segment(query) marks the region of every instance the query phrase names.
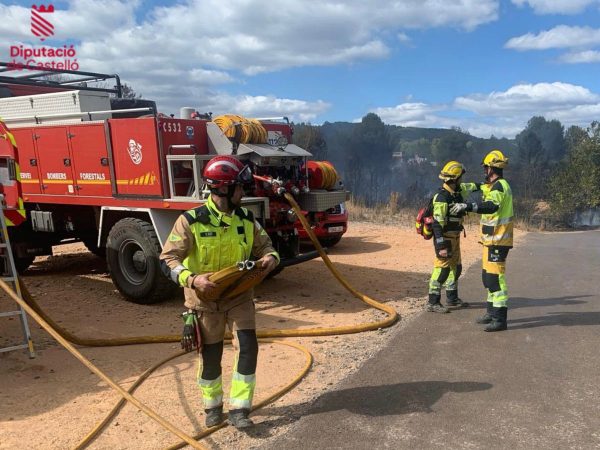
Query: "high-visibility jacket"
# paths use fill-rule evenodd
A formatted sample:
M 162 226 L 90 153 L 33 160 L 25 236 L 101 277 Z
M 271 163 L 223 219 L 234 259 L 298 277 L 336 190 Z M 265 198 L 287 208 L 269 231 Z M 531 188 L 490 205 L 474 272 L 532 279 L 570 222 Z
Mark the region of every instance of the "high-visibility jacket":
M 200 207 L 187 211 L 178 218 L 164 246 L 160 258 L 169 268 L 171 280 L 184 287 L 187 308 L 214 310 L 226 310 L 253 296 L 248 292 L 237 298 L 220 302 L 205 302 L 200 300 L 191 285 L 194 275 L 215 272 L 254 256 L 258 258 L 270 254 L 279 260 L 279 255 L 272 246 L 271 240 L 264 229 L 254 219 L 252 213 L 245 208 L 238 207 L 230 216 L 218 210 L 210 196 L 207 203 Z
M 512 191 L 507 181 L 503 178 L 499 178 L 493 183 L 482 186 L 482 200 L 484 204 L 490 202 L 498 207 L 494 212 L 482 214 L 480 222 L 481 226 L 481 240 L 484 246 L 500 246 L 513 247 L 513 200 Z
M 479 189 L 479 183 L 461 183 L 458 190 L 455 191 L 445 183 L 434 196 L 432 204 L 434 221 L 433 226 L 434 237 L 436 240 L 441 239 L 445 236 L 456 236 L 462 231 L 464 218 L 467 212 L 462 212 L 456 215 L 449 213 L 449 206 L 454 203 L 464 203 L 470 194 Z

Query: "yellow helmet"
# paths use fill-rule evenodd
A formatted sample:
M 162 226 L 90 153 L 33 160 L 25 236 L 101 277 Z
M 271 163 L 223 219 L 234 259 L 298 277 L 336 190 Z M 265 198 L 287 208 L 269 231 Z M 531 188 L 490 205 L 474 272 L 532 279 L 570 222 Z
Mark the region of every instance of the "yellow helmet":
M 504 155 L 499 149 L 494 149 L 487 154 L 484 158 L 482 162 L 482 166 L 488 166 L 503 169 L 508 165 L 508 158 L 504 156 Z
M 446 181 L 455 180 L 462 176 L 466 171 L 461 163 L 456 161 L 451 161 L 446 163 L 439 175 L 439 179 Z

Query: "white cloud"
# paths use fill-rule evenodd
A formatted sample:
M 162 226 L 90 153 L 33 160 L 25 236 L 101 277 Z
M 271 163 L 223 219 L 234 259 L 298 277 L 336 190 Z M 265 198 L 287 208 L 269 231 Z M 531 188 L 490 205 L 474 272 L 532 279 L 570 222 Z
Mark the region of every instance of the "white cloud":
M 585 10 L 588 6 L 600 3 L 598 0 L 512 0 L 512 3 L 520 7 L 527 4 L 538 14 L 578 14 Z
M 398 33 L 396 37 L 397 37 L 398 41 L 404 44 L 410 44 L 411 42 L 411 38 L 405 33 Z
M 433 113 L 437 112 L 446 108 L 443 106 L 430 105 L 425 103 L 404 103 L 391 107 L 382 107 L 376 108 L 371 111 L 378 115 L 385 123 L 404 126 L 425 127 L 429 127 L 434 123 L 438 123 L 443 119 Z
M 133 0 L 125 2 L 118 0 L 69 0 L 69 9 L 62 9 L 57 6 L 53 14 L 52 21 L 55 27 L 55 38 L 64 40 L 69 39 L 79 40 L 96 39 L 100 36 L 107 36 L 117 29 L 135 26 L 135 10 L 141 4 L 140 0 Z M 112 44 L 119 45 L 118 41 Z
M 510 87 L 507 91 L 485 94 L 473 94 L 456 98 L 450 105 L 433 105 L 425 103 L 403 103 L 393 107 L 382 107 L 371 110 L 380 116 L 385 123 L 408 126 L 443 128 L 457 127 L 469 131 L 473 136 L 488 137 L 493 134 L 498 137 L 513 137 L 524 128 L 531 116 L 543 116 L 549 119 L 558 119 L 566 126 L 574 125 L 587 126 L 600 116 L 600 94 L 593 93 L 585 87 L 559 82 L 553 83 L 521 84 Z
M 13 40 L 27 38 L 33 38 L 30 29 L 30 9 L 14 5 L 7 6 L 7 5 L 0 4 L 0 16 L 2 19 L 0 22 L 0 37 L 3 40 Z
M 568 108 L 572 108 L 577 105 L 596 103 L 600 102 L 600 96 L 583 87 L 560 82 L 552 83 L 522 84 L 514 86 L 503 92 L 493 92 L 489 94 L 476 94 L 456 98 L 454 104 L 457 108 L 471 111 L 481 115 L 494 115 L 521 114 L 530 115 Z
M 595 28 L 560 25 L 549 30 L 540 32 L 539 34 L 528 33 L 524 35 L 512 38 L 505 44 L 505 48 L 520 50 L 543 50 L 555 48 L 569 48 L 586 47 L 600 45 L 600 29 Z
M 138 0 L 69 0 L 67 11 L 57 8 L 54 17 L 57 39 L 77 41 L 77 60 L 82 70 L 117 73 L 146 97 L 156 99 L 160 109 L 176 113 L 180 106 L 195 106 L 200 110 L 217 114 L 233 111 L 249 115 L 287 115 L 296 120 L 313 120 L 331 106 L 326 101 L 281 98 L 262 91 L 255 95 L 232 95 L 222 88 L 223 84 L 244 83 L 243 77 L 303 66 L 330 66 L 384 58 L 390 54 L 390 45 L 409 41 L 408 30 L 448 27 L 469 31 L 498 18 L 499 0 L 460 0 L 449 2 L 434 0 L 406 0 L 399 2 L 349 0 L 341 3 L 337 0 L 311 1 L 289 1 L 279 8 L 266 0 L 231 0 L 226 4 L 218 0 L 187 0 L 154 8 L 141 14 L 142 2 Z M 29 32 L 29 7 L 0 6 L 0 35 L 38 43 Z M 427 119 L 419 119 L 417 111 L 404 111 L 416 123 Z M 434 116 L 430 111 L 425 117 Z
M 588 51 L 574 52 L 566 53 L 559 58 L 559 61 L 562 62 L 571 64 L 584 63 L 596 63 L 600 62 L 600 51 L 586 50 Z
M 202 112 L 212 112 L 214 116 L 230 113 L 234 113 L 249 117 L 276 117 L 287 116 L 291 121 L 302 122 L 313 121 L 321 114 L 327 111 L 331 105 L 321 100 L 309 101 L 277 97 L 273 95 L 233 95 L 220 90 L 213 90 L 209 87 L 196 85 L 192 87 L 175 88 L 171 85 L 147 86 L 145 87 L 134 80 L 133 85 L 142 87 L 138 90 L 143 93 L 145 97 L 154 99 L 162 112 L 178 114 L 180 108 L 184 106 L 191 106 Z
M 137 90 L 150 98 L 155 98 L 161 107 L 173 110 L 183 105 L 198 106 L 216 113 L 233 111 L 254 115 L 289 115 L 298 120 L 311 120 L 330 107 L 326 102 L 283 98 L 267 95 L 231 95 L 215 88 L 219 84 L 244 82 L 231 71 L 248 76 L 302 66 L 330 66 L 388 57 L 390 50 L 385 40 L 394 35 L 402 42 L 410 40 L 405 30 L 438 27 L 452 27 L 468 30 L 497 19 L 498 13 L 498 0 L 462 0 L 454 2 L 440 2 L 436 0 L 409 0 L 390 4 L 384 0 L 339 2 L 335 0 L 287 2 L 285 6 L 276 8 L 266 0 L 232 0 L 226 5 L 217 0 L 187 0 L 182 3 L 153 8 L 140 23 L 130 23 L 131 19 L 111 20 L 98 11 L 98 24 L 106 33 L 85 34 L 77 22 L 72 23 L 73 37 L 83 36 L 77 50 L 81 68 L 87 70 L 117 72 Z M 136 15 L 125 8 L 135 8 L 139 3 L 121 3 L 117 0 L 97 0 L 97 8 L 119 12 L 117 17 L 132 18 Z M 72 3 L 70 8 L 82 11 L 78 4 Z
M 250 75 L 309 65 L 337 65 L 368 59 L 385 58 L 390 51 L 383 39 L 391 30 L 401 39 L 406 36 L 401 30 L 449 26 L 469 30 L 496 19 L 498 7 L 497 0 L 463 0 L 455 2 L 423 1 L 412 0 L 390 4 L 384 0 L 375 0 L 368 3 L 354 0 L 341 4 L 337 1 L 311 2 L 307 1 L 289 2 L 283 8 L 273 8 L 272 3 L 265 0 L 258 0 L 250 3 L 244 0 L 232 0 L 225 6 L 218 0 L 189 0 L 184 3 L 173 6 L 155 8 L 144 22 L 135 26 L 107 21 L 101 14 L 97 20 L 114 30 L 104 38 L 86 39 L 82 46 L 82 57 L 108 63 L 134 59 L 141 55 L 158 59 L 166 59 L 172 64 L 183 65 L 192 62 L 227 70 L 238 70 Z M 122 12 L 123 17 L 132 17 L 130 13 Z M 100 0 L 100 2 L 118 2 L 117 0 Z

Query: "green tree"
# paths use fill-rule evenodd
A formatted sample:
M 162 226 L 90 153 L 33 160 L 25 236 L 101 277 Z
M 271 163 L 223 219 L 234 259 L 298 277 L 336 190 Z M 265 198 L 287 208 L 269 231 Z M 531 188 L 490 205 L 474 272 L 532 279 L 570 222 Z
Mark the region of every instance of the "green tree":
M 314 126 L 309 123 L 307 124 L 302 123 L 294 127 L 294 143 L 312 153 L 312 159 L 317 160 L 326 160 L 328 152 L 327 153 L 328 146 L 318 126 Z
M 467 145 L 471 138 L 471 137 L 460 130 L 455 128 L 451 130 L 442 137 L 433 139 L 431 148 L 432 158 L 440 165 L 450 160 L 464 160 L 468 152 Z
M 593 122 L 587 130 L 587 132 L 581 133 L 581 129 L 571 127 L 567 134 L 567 141 L 570 146 L 566 164 L 558 168 L 550 182 L 552 195 L 551 202 L 552 209 L 560 219 L 567 223 L 571 221 L 575 213 L 600 206 L 600 156 L 600 122 Z
M 346 167 L 348 171 L 346 180 L 353 188 L 353 193 L 357 196 L 364 198 L 369 203 L 385 202 L 389 193 L 393 147 L 390 142 L 388 129 L 378 115 L 369 112 L 353 130 L 351 141 L 348 142 Z
M 134 89 L 134 88 L 129 85 L 128 84 L 123 82 L 121 84 L 122 98 L 133 99 L 138 99 L 142 98 L 142 94 L 138 94 Z

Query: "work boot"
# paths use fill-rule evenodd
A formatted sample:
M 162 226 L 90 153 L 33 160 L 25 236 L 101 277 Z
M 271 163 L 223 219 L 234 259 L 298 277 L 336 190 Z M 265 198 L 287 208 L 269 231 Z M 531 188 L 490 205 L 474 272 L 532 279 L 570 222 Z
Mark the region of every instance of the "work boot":
M 485 314 L 477 319 L 476 318 L 476 323 L 479 324 L 488 324 L 492 322 L 493 316 L 492 317 L 493 309 L 493 303 L 491 302 L 487 302 L 487 310 Z
M 205 424 L 207 428 L 210 428 L 218 425 L 223 422 L 223 405 L 205 410 L 206 415 L 205 420 Z
M 454 290 L 455 291 L 446 291 L 447 300 L 445 304 L 449 307 L 465 308 L 469 306 L 469 303 L 462 301 L 458 296 L 458 291 Z
M 250 427 L 254 425 L 253 421 L 249 417 L 249 409 L 244 408 L 242 409 L 230 410 L 228 418 L 229 423 L 238 429 L 242 429 Z
M 507 307 L 501 307 L 499 308 L 494 308 L 494 310 L 491 322 L 484 328 L 484 331 L 489 332 L 502 331 L 507 330 Z
M 429 312 L 443 313 L 447 313 L 450 311 L 446 307 L 439 303 L 435 303 L 435 304 L 428 303 L 426 310 Z
M 441 305 L 440 300 L 441 302 L 441 295 L 438 293 L 429 293 L 428 303 L 425 310 L 431 312 L 446 313 L 450 311 L 447 308 Z

